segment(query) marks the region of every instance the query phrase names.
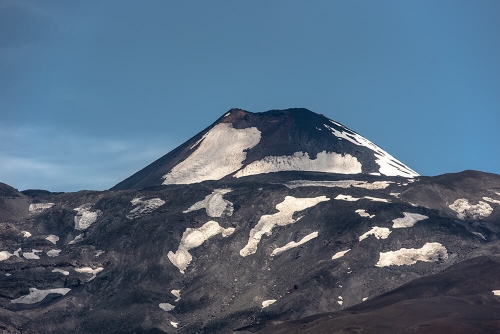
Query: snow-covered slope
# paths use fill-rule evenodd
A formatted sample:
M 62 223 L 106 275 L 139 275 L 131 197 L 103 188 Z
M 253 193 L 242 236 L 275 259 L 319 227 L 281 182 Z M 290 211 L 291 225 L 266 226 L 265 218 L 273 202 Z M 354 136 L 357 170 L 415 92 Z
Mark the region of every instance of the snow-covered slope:
M 284 171 L 301 171 L 346 174 L 366 174 L 412 178 L 418 174 L 370 141 L 339 123 L 305 109 L 273 110 L 261 113 L 253 113 L 233 108 L 209 127 L 174 150 L 137 173 L 115 186 L 112 190 L 140 188 L 151 186 L 174 184 L 191 184 L 211 180 L 219 180 L 226 177 L 238 177 Z

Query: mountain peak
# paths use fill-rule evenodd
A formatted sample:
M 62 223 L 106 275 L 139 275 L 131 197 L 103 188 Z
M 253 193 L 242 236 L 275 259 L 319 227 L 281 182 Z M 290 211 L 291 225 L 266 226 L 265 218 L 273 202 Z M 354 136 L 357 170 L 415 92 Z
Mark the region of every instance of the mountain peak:
M 392 176 L 414 177 L 419 175 L 370 141 L 339 123 L 304 108 L 296 108 L 255 113 L 234 108 L 224 114 L 212 125 L 169 153 L 115 186 L 112 190 L 139 188 L 150 186 L 173 184 L 190 184 L 210 180 L 217 180 L 227 177 L 243 177 L 251 175 L 285 171 L 320 172 L 342 174 L 366 174 Z

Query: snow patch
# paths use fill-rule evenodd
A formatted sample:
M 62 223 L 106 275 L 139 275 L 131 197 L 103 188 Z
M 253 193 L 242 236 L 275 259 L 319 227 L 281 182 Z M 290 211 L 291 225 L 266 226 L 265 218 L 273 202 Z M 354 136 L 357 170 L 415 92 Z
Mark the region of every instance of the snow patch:
M 387 199 L 378 198 L 369 196 L 365 196 L 361 198 L 356 198 L 350 195 L 346 195 L 340 194 L 336 196 L 338 197 L 333 198 L 336 200 L 353 201 L 357 201 L 361 199 L 367 199 L 372 201 L 389 203 L 391 202 Z
M 286 244 L 285 246 L 274 249 L 271 255 L 272 256 L 278 255 L 290 249 L 295 248 L 317 237 L 318 235 L 318 231 L 311 233 L 302 238 L 299 242 L 295 242 L 293 241 Z
M 59 239 L 59 237 L 55 235 L 49 235 L 49 236 L 45 238 L 47 240 L 54 244 L 56 244 Z
M 22 233 L 24 238 L 28 238 L 32 236 L 33 235 L 29 232 L 27 231 L 23 231 L 20 233 Z
M 500 296 L 500 290 L 494 290 L 492 291 L 495 296 Z
M 40 257 L 35 253 L 40 253 L 43 251 L 41 250 L 32 249 L 32 252 L 23 252 L 23 257 L 25 257 L 27 259 L 40 259 Z
M 170 324 L 175 328 L 177 328 L 179 323 L 177 322 L 170 321 Z
M 271 305 L 277 301 L 278 300 L 266 300 L 262 302 L 262 308 L 265 308 Z
M 363 302 L 367 300 L 368 298 L 369 297 L 366 297 L 362 298 L 362 300 Z
M 484 200 L 491 203 L 496 204 L 500 204 L 500 200 L 496 200 L 488 197 L 483 197 L 483 201 Z
M 14 254 L 12 254 L 7 251 L 1 251 L 0 254 L 0 261 L 3 261 L 8 259 L 12 256 L 14 256 Z
M 462 198 L 455 201 L 448 207 L 457 213 L 457 217 L 462 220 L 468 219 L 475 220 L 481 220 L 488 217 L 492 213 L 493 209 L 488 203 L 481 201 L 474 205 L 470 203 L 467 199 Z
M 161 303 L 160 302 L 159 307 L 167 312 L 172 310 L 176 307 L 174 305 L 167 303 Z
M 13 274 L 7 273 L 4 275 L 8 277 L 12 275 Z
M 366 196 L 362 198 L 377 202 L 382 202 L 389 203 L 391 202 L 387 199 L 373 197 L 367 196 Z
M 344 139 L 358 146 L 363 146 L 368 148 L 373 151 L 376 159 L 375 162 L 380 166 L 379 171 L 382 174 L 389 176 L 401 176 L 411 178 L 419 176 L 420 175 L 411 169 L 370 141 L 351 130 L 348 129 L 339 123 L 329 120 L 341 129 L 339 130 L 335 129 L 335 128 L 325 124 L 324 125 L 327 129 L 331 130 L 334 135 L 340 139 Z
M 96 257 L 98 257 L 104 253 L 106 252 L 102 250 L 97 250 L 95 256 Z
M 232 191 L 231 189 L 214 189 L 212 194 L 206 196 L 205 199 L 194 204 L 188 209 L 182 212 L 185 213 L 202 209 L 205 209 L 208 216 L 213 217 L 231 216 L 233 212 L 233 203 L 224 199 L 223 200 L 223 195 L 228 193 Z
M 343 305 L 343 301 L 342 300 L 338 300 L 337 302 L 339 305 Z
M 243 162 L 246 158 L 246 150 L 251 149 L 259 143 L 261 138 L 261 133 L 256 127 L 252 127 L 243 129 L 236 129 L 229 123 L 219 123 L 204 135 L 197 149 L 183 161 L 173 167 L 169 173 L 163 176 L 164 180 L 163 185 L 174 184 L 189 184 L 201 182 L 207 180 L 218 180 L 238 170 L 243 166 Z
M 333 199 L 337 200 L 352 201 L 356 201 L 360 200 L 360 198 L 356 198 L 351 196 L 352 195 L 348 195 L 338 194 L 340 195 L 336 195 L 338 196 Z
M 368 213 L 367 213 L 365 209 L 359 209 L 355 210 L 356 213 L 362 217 L 366 217 L 371 218 L 375 217 L 375 215 L 371 215 Z
M 132 205 L 137 206 L 129 212 L 129 214 L 125 216 L 129 219 L 134 219 L 148 214 L 152 212 L 161 206 L 165 204 L 165 201 L 159 198 L 154 198 L 146 200 L 141 199 L 144 197 L 137 197 L 130 201 Z
M 94 269 L 90 267 L 85 267 L 81 268 L 75 268 L 75 271 L 79 273 L 93 274 L 92 275 L 92 277 L 86 281 L 88 282 L 94 279 L 98 273 L 102 271 L 104 269 L 103 267 L 99 267 L 95 269 Z
M 63 274 L 63 275 L 67 276 L 69 275 L 69 271 L 64 270 L 56 268 L 57 269 L 53 269 L 52 272 L 59 273 Z
M 73 240 L 68 243 L 68 245 L 76 244 L 77 242 L 81 242 L 83 239 L 83 234 L 80 234 L 76 236 Z
M 192 260 L 192 257 L 188 250 L 198 247 L 211 237 L 221 233 L 223 237 L 228 237 L 234 232 L 235 228 L 222 228 L 216 221 L 209 221 L 199 228 L 187 228 L 182 237 L 178 250 L 174 254 L 171 250 L 167 255 L 170 261 L 183 273 Z
M 368 236 L 373 235 L 378 239 L 387 239 L 391 232 L 388 228 L 381 227 L 375 226 L 370 230 L 359 237 L 359 241 L 361 241 L 367 238 Z
M 75 217 L 74 216 L 75 228 L 77 230 L 84 230 L 86 229 L 97 220 L 98 216 L 100 212 L 99 210 L 95 211 L 90 211 L 91 207 L 91 204 L 84 204 L 72 210 L 77 211 L 77 213 Z
M 322 196 L 314 198 L 297 198 L 290 196 L 286 196 L 283 202 L 276 205 L 277 213 L 270 215 L 263 215 L 255 227 L 251 229 L 248 242 L 244 248 L 240 250 L 240 255 L 245 257 L 256 252 L 258 244 L 265 233 L 269 237 L 272 233 L 272 229 L 276 226 L 285 226 L 297 222 L 301 217 L 293 220 L 293 214 L 296 212 L 301 211 L 314 206 L 321 202 L 331 200 L 325 196 Z
M 392 181 L 376 181 L 372 183 L 365 181 L 348 180 L 334 181 L 319 181 L 299 180 L 294 181 L 290 181 L 285 184 L 288 188 L 292 189 L 300 187 L 314 186 L 323 187 L 335 187 L 346 188 L 355 187 L 367 189 L 384 189 L 388 187 Z
M 350 251 L 352 249 L 347 249 L 349 250 L 341 251 L 337 252 L 336 254 L 332 256 L 332 260 L 337 259 L 343 257 L 346 253 Z
M 405 228 L 412 227 L 418 222 L 429 218 L 430 217 L 424 215 L 413 213 L 403 212 L 404 217 L 403 218 L 399 218 L 392 220 L 393 224 L 392 228 Z
M 38 214 L 54 206 L 54 203 L 33 203 L 35 204 L 30 204 L 29 209 L 29 213 L 32 214 Z
M 181 298 L 180 294 L 180 290 L 171 290 L 171 294 L 175 296 L 176 297 L 178 298 L 173 302 L 178 302 Z
M 11 300 L 11 303 L 29 304 L 33 304 L 37 303 L 41 301 L 48 295 L 52 293 L 55 294 L 65 295 L 72 289 L 66 288 L 60 288 L 43 290 L 39 290 L 35 288 L 29 288 L 29 294 L 18 298 L 16 299 Z
M 49 257 L 55 257 L 59 256 L 59 255 L 62 250 L 60 249 L 52 249 L 54 250 L 50 250 L 46 252 Z
M 252 162 L 234 175 L 237 178 L 245 176 L 282 171 L 309 171 L 348 174 L 358 174 L 362 172 L 361 165 L 357 158 L 347 154 L 343 155 L 338 153 L 322 151 L 318 153 L 316 159 L 310 159 L 308 153 L 298 152 L 291 156 L 269 156 L 265 157 L 261 160 Z
M 410 265 L 414 264 L 418 261 L 431 262 L 436 262 L 442 260 L 446 260 L 448 256 L 446 248 L 440 243 L 435 242 L 433 243 L 426 243 L 423 247 L 418 249 L 413 248 L 407 249 L 406 247 L 396 251 L 382 252 L 380 254 L 380 258 L 376 265 L 378 267 L 382 267 L 394 265 L 398 266 L 405 265 Z

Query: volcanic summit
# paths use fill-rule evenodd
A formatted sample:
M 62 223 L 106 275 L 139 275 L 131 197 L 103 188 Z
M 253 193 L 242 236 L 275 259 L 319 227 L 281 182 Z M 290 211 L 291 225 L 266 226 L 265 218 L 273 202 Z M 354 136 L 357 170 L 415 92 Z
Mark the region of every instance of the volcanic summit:
M 238 178 L 252 175 L 284 171 L 301 171 L 346 174 L 366 174 L 392 176 L 414 177 L 418 174 L 370 141 L 339 123 L 306 109 L 273 110 L 261 113 L 253 113 L 238 109 L 232 109 L 221 117 L 212 125 L 177 148 L 111 189 L 112 190 L 139 188 L 164 184 L 190 184 L 210 180 L 219 180 L 226 177 Z

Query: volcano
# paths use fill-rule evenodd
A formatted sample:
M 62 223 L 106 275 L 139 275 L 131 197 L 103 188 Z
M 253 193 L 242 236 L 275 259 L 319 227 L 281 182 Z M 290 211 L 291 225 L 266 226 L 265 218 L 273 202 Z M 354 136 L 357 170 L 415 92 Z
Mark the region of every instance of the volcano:
M 415 177 L 419 175 L 370 141 L 339 123 L 305 109 L 273 110 L 261 113 L 253 113 L 237 109 L 232 109 L 221 117 L 212 125 L 177 148 L 111 189 L 116 190 L 143 188 L 149 186 L 173 184 L 190 184 L 210 180 L 218 180 L 229 177 L 239 178 L 252 175 L 284 171 L 302 171 L 347 174 L 366 174 L 392 176 Z
M 339 123 L 304 109 L 273 110 L 259 114 L 233 108 L 190 140 L 107 191 L 81 191 L 73 193 L 53 193 L 41 190 L 18 190 L 0 183 L 0 329 L 6 333 L 187 333 L 371 332 L 375 333 L 412 332 L 431 333 L 442 332 L 469 333 L 478 328 L 483 333 L 500 333 L 500 176 L 473 170 L 430 177 L 418 174 L 362 136 Z

